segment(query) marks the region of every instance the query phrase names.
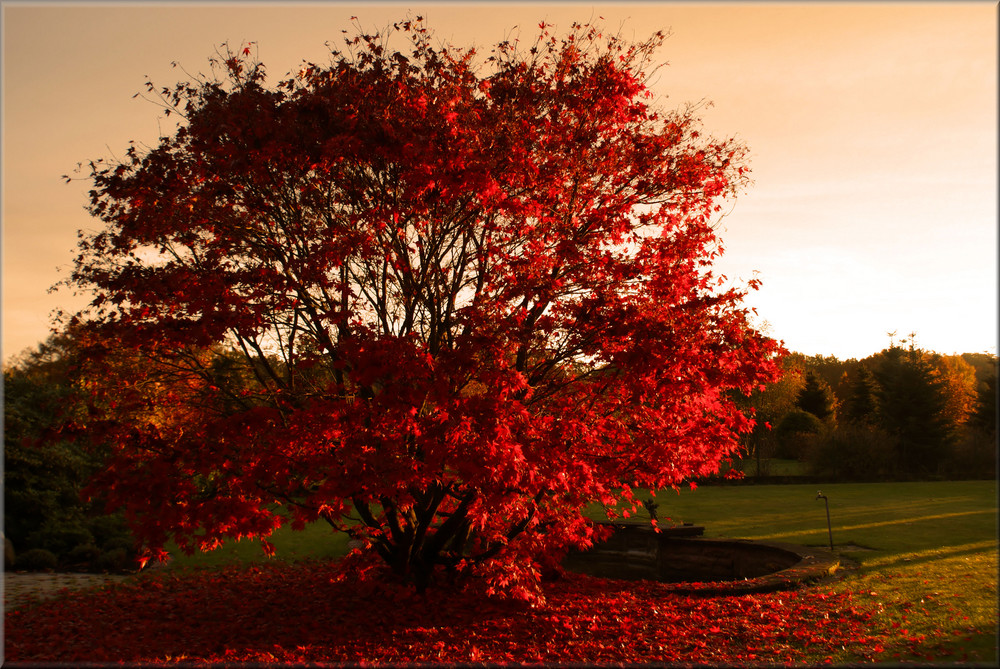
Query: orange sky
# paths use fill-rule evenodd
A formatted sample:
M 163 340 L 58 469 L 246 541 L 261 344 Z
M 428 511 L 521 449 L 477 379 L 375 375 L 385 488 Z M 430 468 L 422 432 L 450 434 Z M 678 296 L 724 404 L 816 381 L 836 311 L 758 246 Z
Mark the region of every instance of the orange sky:
M 365 28 L 380 28 L 411 13 L 424 15 L 440 37 L 484 50 L 519 26 L 524 40 L 532 40 L 542 18 L 561 27 L 603 15 L 606 25 L 642 39 L 658 28 L 671 29 L 654 88 L 667 108 L 705 99 L 714 103 L 702 113 L 707 131 L 719 136 L 736 135 L 749 145 L 755 182 L 721 224 L 726 254 L 716 269 L 734 279 L 748 279 L 756 269 L 765 284 L 748 301 L 792 351 L 862 358 L 888 345 L 887 331 L 916 332 L 918 346 L 943 353 L 997 350 L 997 3 L 657 3 L 594 5 L 568 3 L 314 4 L 49 4 L 37 2 L 3 2 L 3 309 L 3 360 L 47 337 L 52 309 L 81 307 L 84 300 L 65 291 L 47 293 L 72 264 L 77 229 L 96 227 L 85 211 L 87 183 L 61 181 L 79 162 L 124 152 L 130 138 L 153 145 L 163 122 L 155 105 L 133 97 L 148 76 L 159 85 L 171 85 L 184 75 L 171 62 L 202 72 L 216 45 L 254 40 L 275 81 L 305 59 L 326 62 L 326 41 L 336 41 L 355 15 Z

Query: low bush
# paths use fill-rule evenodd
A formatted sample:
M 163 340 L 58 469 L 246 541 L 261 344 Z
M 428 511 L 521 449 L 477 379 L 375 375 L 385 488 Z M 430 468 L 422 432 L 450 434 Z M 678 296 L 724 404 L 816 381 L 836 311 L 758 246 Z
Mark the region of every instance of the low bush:
M 894 475 L 895 449 L 894 440 L 882 430 L 868 425 L 844 424 L 815 437 L 804 456 L 812 475 L 844 481 L 875 481 L 891 479 Z
M 953 447 L 950 458 L 944 463 L 947 475 L 956 478 L 988 480 L 996 478 L 997 470 L 997 448 L 996 433 L 981 429 L 969 428 L 962 436 Z
M 824 432 L 824 425 L 817 417 L 810 413 L 796 408 L 786 415 L 775 429 L 776 448 L 774 452 L 774 456 L 781 459 L 797 459 L 801 457 L 804 451 L 808 450 L 817 436 Z
M 29 535 L 27 539 L 27 545 L 32 547 L 45 549 L 57 555 L 66 555 L 77 546 L 95 544 L 94 538 L 90 531 L 80 524 L 69 521 L 67 522 L 48 522 L 39 529 Z
M 104 552 L 110 552 L 120 549 L 127 554 L 133 554 L 135 551 L 135 542 L 130 538 L 122 536 L 118 536 L 110 539 L 101 545 Z
M 119 572 L 124 571 L 133 566 L 133 561 L 128 552 L 122 548 L 117 548 L 112 550 L 101 553 L 91 564 L 92 571 L 101 572 Z
M 88 518 L 85 524 L 94 539 L 95 545 L 107 548 L 107 543 L 117 540 L 123 540 L 128 542 L 130 547 L 132 542 L 131 535 L 123 516 L 119 514 L 113 515 L 104 515 Z
M 58 564 L 58 559 L 56 555 L 49 550 L 35 548 L 18 555 L 15 564 L 16 570 L 29 571 L 37 571 L 54 570 Z
M 128 558 L 134 555 L 134 541 L 122 518 L 114 516 L 97 516 L 89 518 L 69 518 L 58 521 L 50 520 L 40 528 L 29 534 L 25 542 L 25 549 L 40 548 L 55 554 L 58 563 L 75 568 L 87 564 L 97 559 L 101 554 L 122 549 Z
M 101 556 L 101 550 L 96 546 L 92 544 L 82 544 L 76 546 L 66 554 L 65 561 L 70 565 L 76 566 L 83 565 L 88 565 Z

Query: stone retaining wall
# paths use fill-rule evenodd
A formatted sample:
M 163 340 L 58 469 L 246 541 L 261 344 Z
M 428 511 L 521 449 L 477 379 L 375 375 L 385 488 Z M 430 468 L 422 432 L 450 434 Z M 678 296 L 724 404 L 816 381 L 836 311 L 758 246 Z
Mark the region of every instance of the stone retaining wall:
M 831 574 L 841 565 L 839 559 L 825 551 L 782 544 L 725 539 L 685 538 L 655 533 L 651 527 L 642 525 L 616 525 L 614 534 L 605 542 L 587 551 L 572 551 L 563 563 L 566 570 L 600 577 L 633 580 L 645 579 L 678 584 L 719 584 L 722 589 L 726 588 L 725 582 L 731 582 L 736 590 L 775 588 L 818 579 Z

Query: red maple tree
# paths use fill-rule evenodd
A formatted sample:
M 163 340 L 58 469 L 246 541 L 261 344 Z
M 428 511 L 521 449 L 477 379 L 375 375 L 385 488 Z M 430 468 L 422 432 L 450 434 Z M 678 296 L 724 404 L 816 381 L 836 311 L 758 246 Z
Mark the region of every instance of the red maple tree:
M 88 324 L 102 339 L 147 361 L 130 367 L 127 381 L 106 385 L 104 433 L 115 451 L 95 485 L 130 514 L 140 538 L 154 550 L 172 536 L 185 550 L 209 549 L 228 536 L 265 538 L 286 520 L 296 528 L 321 518 L 365 544 L 359 555 L 379 555 L 395 574 L 422 589 L 445 573 L 480 576 L 491 590 L 526 594 L 565 548 L 592 542 L 594 531 L 581 509 L 594 500 L 610 507 L 639 488 L 662 489 L 715 472 L 753 422 L 731 400 L 777 377 L 780 345 L 752 328 L 739 289 L 710 271 L 721 248 L 712 227 L 721 203 L 745 183 L 744 147 L 702 135 L 693 109 L 657 112 L 646 84 L 661 34 L 635 44 L 581 24 L 559 39 L 544 25 L 533 47 L 500 42 L 481 63 L 471 50 L 435 45 L 419 18 L 372 36 L 360 32 L 325 66 L 306 64 L 297 76 L 268 88 L 263 67 L 244 50 L 222 53 L 215 75 L 157 91 L 168 112 L 183 117 L 176 131 L 151 149 L 130 148 L 124 160 L 91 162 L 91 211 L 106 227 L 83 237 L 70 283 L 94 292 L 93 303 L 74 322 Z M 407 37 L 406 53 L 388 48 L 392 35 Z

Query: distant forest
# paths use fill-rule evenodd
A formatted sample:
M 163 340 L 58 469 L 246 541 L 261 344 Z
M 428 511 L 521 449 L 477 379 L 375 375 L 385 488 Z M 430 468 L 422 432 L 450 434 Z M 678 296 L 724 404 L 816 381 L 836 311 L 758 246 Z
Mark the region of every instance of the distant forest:
M 762 463 L 759 472 L 767 474 L 766 463 L 771 458 L 799 460 L 810 474 L 836 480 L 855 481 L 929 479 L 990 479 L 996 477 L 997 459 L 996 444 L 998 356 L 986 353 L 945 355 L 916 348 L 911 338 L 861 360 L 791 353 L 784 359 L 785 378 L 748 398 L 748 404 L 756 410 L 757 426 L 744 440 L 748 458 Z

